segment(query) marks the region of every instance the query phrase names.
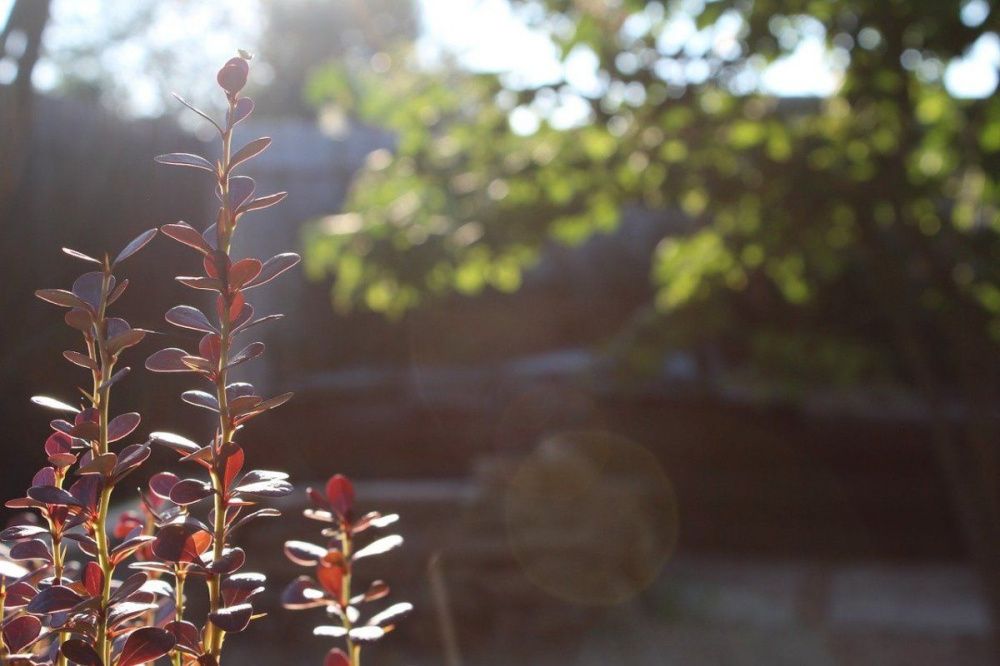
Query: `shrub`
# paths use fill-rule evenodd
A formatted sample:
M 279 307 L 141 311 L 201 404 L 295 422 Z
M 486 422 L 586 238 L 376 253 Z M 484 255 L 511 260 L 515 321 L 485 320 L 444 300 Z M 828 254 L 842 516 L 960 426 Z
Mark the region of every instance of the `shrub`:
M 213 175 L 220 204 L 216 221 L 202 232 L 183 222 L 164 225 L 159 231 L 198 253 L 204 273 L 176 279 L 213 300 L 209 314 L 192 305 L 177 305 L 165 313 L 167 323 L 202 334 L 196 351 L 167 347 L 147 357 L 145 368 L 158 373 L 184 372 L 200 377 L 201 387 L 183 392 L 183 401 L 216 414 L 219 422 L 204 446 L 174 433 L 154 432 L 144 441 L 120 446 L 134 435 L 142 419 L 136 412 L 111 416 L 112 391 L 130 372 L 119 365 L 120 357 L 150 334 L 109 313 L 129 285 L 113 271 L 157 236 L 156 228 L 142 233 L 115 256 L 98 259 L 68 248 L 66 254 L 96 267 L 80 276 L 69 289 L 43 289 L 36 293 L 43 300 L 66 309 L 65 322 L 83 336 L 82 348 L 64 352 L 65 359 L 89 372 L 91 382 L 78 405 L 48 397 L 35 397 L 35 403 L 66 415 L 51 422 L 52 432 L 43 446 L 49 463 L 36 474 L 25 497 L 7 502 L 9 508 L 29 510 L 0 534 L 11 546 L 0 553 L 0 662 L 10 664 L 81 664 L 87 666 L 131 666 L 168 658 L 177 666 L 214 666 L 221 663 L 226 636 L 244 631 L 259 615 L 252 604 L 266 584 L 264 575 L 242 571 L 247 554 L 234 541 L 234 532 L 252 520 L 280 515 L 275 509 L 257 506 L 263 500 L 287 495 L 293 489 L 284 472 L 244 469 L 246 455 L 236 436 L 251 419 L 288 401 L 291 393 L 265 399 L 248 382 L 230 381 L 230 369 L 261 356 L 265 345 L 241 340 L 248 330 L 281 315 L 256 316 L 246 294 L 298 264 L 299 256 L 288 252 L 265 260 L 231 257 L 232 240 L 244 215 L 280 203 L 285 192 L 256 197 L 254 180 L 233 171 L 266 149 L 271 139 L 259 138 L 233 151 L 233 129 L 253 112 L 253 101 L 240 94 L 247 81 L 249 57 L 230 58 L 216 76 L 229 104 L 222 124 L 178 98 L 218 129 L 223 155 L 216 164 L 198 155 L 179 153 L 157 156 L 159 163 L 200 169 Z M 344 477 L 333 477 L 324 495 L 309 491 L 317 507 L 306 515 L 332 524 L 324 533 L 336 541 L 327 548 L 292 542 L 285 548 L 300 565 L 311 552 L 320 582 L 310 606 L 323 605 L 340 617 L 350 656 L 331 651 L 326 664 L 359 664 L 359 642 L 373 640 L 390 630 L 389 621 L 410 608 L 398 603 L 358 626 L 355 605 L 384 597 L 389 590 L 380 582 L 358 597 L 351 597 L 352 562 L 400 545 L 400 537 L 386 537 L 355 552 L 354 535 L 394 522 L 395 516 L 353 516 L 353 488 Z M 149 458 L 153 444 L 172 450 L 204 476 L 181 478 L 168 470 L 152 474 L 138 511 L 126 511 L 109 530 L 109 513 L 114 490 Z M 205 580 L 209 609 L 197 623 L 185 615 L 186 585 L 192 579 Z

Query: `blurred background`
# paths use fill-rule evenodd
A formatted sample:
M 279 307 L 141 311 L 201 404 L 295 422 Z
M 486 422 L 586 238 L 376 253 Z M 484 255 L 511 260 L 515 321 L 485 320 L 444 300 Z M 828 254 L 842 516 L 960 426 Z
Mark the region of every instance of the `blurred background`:
M 58 354 L 77 341 L 33 290 L 68 286 L 78 267 L 59 250 L 114 251 L 141 230 L 181 219 L 203 229 L 215 215 L 208 183 L 197 174 L 154 166 L 154 154 L 183 151 L 214 155 L 211 129 L 169 96 L 174 91 L 216 115 L 222 107 L 214 71 L 240 47 L 255 53 L 248 91 L 258 106 L 240 139 L 271 136 L 275 143 L 249 170 L 261 191 L 288 190 L 289 200 L 243 225 L 240 253 L 263 257 L 291 249 L 304 255 L 303 269 L 257 295 L 257 311 L 288 314 L 264 333 L 270 352 L 245 374 L 266 394 L 295 390 L 295 401 L 256 421 L 244 436 L 252 465 L 287 470 L 302 488 L 338 471 L 356 477 L 361 508 L 400 512 L 407 545 L 372 567 L 418 610 L 365 658 L 380 665 L 995 664 L 1000 660 L 1000 151 L 1000 7 L 979 0 L 0 0 L 0 220 L 0 388 L 6 452 L 0 474 L 3 499 L 19 496 L 42 461 L 47 414 L 32 409 L 27 397 L 40 392 L 71 400 L 80 377 Z M 134 285 L 119 309 L 137 326 L 163 330 L 162 311 L 189 298 L 171 279 L 194 269 L 191 255 L 161 237 L 125 270 Z M 272 614 L 231 646 L 241 663 L 318 663 L 330 642 L 309 633 L 322 618 L 278 612 Z M 200 438 L 211 426 L 178 399 L 189 383 L 139 371 L 115 400 L 144 413 L 144 427 Z M 283 562 L 283 539 L 313 539 L 297 494 L 283 503 L 289 518 L 244 533 L 252 563 L 278 590 L 297 573 Z M 171 345 L 192 342 L 167 330 Z M 175 464 L 161 451 L 153 464 Z

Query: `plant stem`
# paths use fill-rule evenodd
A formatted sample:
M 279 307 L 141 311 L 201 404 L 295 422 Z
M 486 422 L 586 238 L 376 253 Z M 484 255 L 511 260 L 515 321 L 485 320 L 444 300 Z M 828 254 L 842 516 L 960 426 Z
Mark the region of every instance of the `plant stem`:
M 104 579 L 99 612 L 99 619 L 97 635 L 97 651 L 105 664 L 110 664 L 111 643 L 108 639 L 108 611 L 113 573 L 113 567 L 110 560 L 110 548 L 107 530 L 107 523 L 113 487 L 106 480 L 101 492 L 95 529 L 95 538 L 98 554 L 98 564 L 102 570 Z M 100 304 L 97 319 L 96 349 L 100 364 L 99 374 L 95 374 L 95 406 L 99 412 L 99 429 L 98 454 L 107 454 L 109 446 L 108 436 L 110 385 L 104 384 L 112 375 L 114 363 L 108 356 L 105 345 L 107 332 L 106 323 L 106 309 L 110 283 L 110 272 L 106 266 L 102 286 Z M 102 384 L 104 388 L 97 390 Z
M 184 586 L 187 572 L 175 566 L 175 584 L 174 588 L 175 596 L 175 621 L 179 622 L 183 621 L 184 605 Z M 172 654 L 171 659 L 173 666 L 182 666 L 183 662 L 183 655 L 179 650 L 175 649 Z
M 226 391 L 228 375 L 227 369 L 230 347 L 230 324 L 228 314 L 231 302 L 228 286 L 228 265 L 218 266 L 222 278 L 223 288 L 221 295 L 223 306 L 220 316 L 220 349 L 216 383 L 216 397 L 219 407 L 219 437 L 215 451 L 229 443 L 234 435 L 228 412 L 228 397 Z M 218 250 L 228 255 L 230 250 L 233 214 L 229 206 L 229 178 L 232 132 L 229 126 L 222 134 L 223 145 L 222 168 L 219 180 L 224 212 L 217 221 Z M 219 460 L 213 460 L 213 468 L 210 475 L 214 494 L 213 559 L 217 560 L 222 556 L 226 542 L 226 501 L 224 483 L 224 469 L 220 469 Z M 221 663 L 221 651 L 224 632 L 208 620 L 206 637 L 207 650 L 217 664 Z M 210 613 L 221 609 L 221 574 L 213 574 L 208 579 Z M 230 114 L 235 105 L 230 102 Z
M 347 633 L 345 639 L 351 666 L 360 666 L 361 660 L 360 650 L 361 646 L 353 641 L 349 635 L 352 628 L 352 622 L 348 617 L 346 611 L 351 599 L 352 573 L 351 559 L 353 547 L 350 522 L 344 518 L 341 522 L 341 548 L 346 569 L 342 583 L 341 600 L 341 606 L 344 611 L 342 615 L 342 622 Z

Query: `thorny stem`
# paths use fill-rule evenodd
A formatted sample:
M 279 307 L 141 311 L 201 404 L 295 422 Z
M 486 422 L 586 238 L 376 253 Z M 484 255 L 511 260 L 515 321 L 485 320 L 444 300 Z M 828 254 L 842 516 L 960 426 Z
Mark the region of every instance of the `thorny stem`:
M 217 268 L 221 274 L 223 285 L 221 296 L 223 305 L 220 315 L 220 349 L 216 383 L 216 397 L 219 407 L 219 436 L 214 453 L 232 440 L 233 430 L 228 411 L 228 397 L 226 393 L 228 374 L 227 369 L 230 347 L 230 324 L 228 314 L 232 302 L 228 288 L 228 266 L 222 265 Z M 231 236 L 235 220 L 229 204 L 229 179 L 232 133 L 232 128 L 228 124 L 222 135 L 223 153 L 219 182 L 222 197 L 223 213 L 217 221 L 218 250 L 228 255 L 231 243 Z M 218 560 L 223 555 L 226 539 L 226 501 L 224 484 L 224 471 L 218 460 L 214 460 L 211 475 L 214 503 L 213 546 L 213 559 Z M 220 663 L 224 632 L 209 620 L 207 627 L 206 645 L 208 653 L 214 658 L 216 663 Z M 218 611 L 221 606 L 221 574 L 213 574 L 208 579 L 210 613 Z M 233 112 L 235 102 L 230 101 L 230 114 Z
M 350 522 L 342 518 L 340 536 L 342 554 L 344 558 L 345 574 L 342 582 L 341 601 L 341 608 L 345 611 L 341 613 L 343 627 L 347 632 L 345 639 L 351 666 L 361 666 L 361 645 L 356 643 L 351 639 L 350 634 L 352 623 L 347 614 L 346 610 L 350 603 L 351 595 L 352 572 L 351 559 L 353 546 Z
M 175 596 L 175 621 L 179 622 L 183 621 L 184 605 L 184 588 L 186 576 L 186 571 L 175 567 L 175 584 L 174 588 Z M 183 662 L 183 656 L 181 652 L 175 649 L 172 654 L 171 661 L 173 666 L 182 666 Z
M 60 532 L 52 530 L 53 525 L 50 520 L 50 533 L 52 536 L 52 550 L 54 573 L 54 581 L 56 585 L 61 584 L 64 570 L 64 562 L 65 550 L 62 545 Z M 68 662 L 66 657 L 59 651 L 57 655 L 56 666 L 67 666 Z M 56 473 L 56 486 L 61 488 L 64 478 L 64 469 L 59 469 Z M 58 633 L 58 642 L 60 645 L 70 637 L 69 632 L 63 631 Z M 2 610 L 0 610 L 0 618 L 2 618 Z
M 4 618 L 5 611 L 6 589 L 6 580 L 4 577 L 0 577 L 0 619 Z M 9 653 L 2 633 L 0 633 L 0 659 L 6 661 L 5 659 Z
M 110 284 L 110 268 L 106 263 L 102 284 L 100 304 L 96 324 L 96 360 L 100 363 L 99 370 L 94 372 L 94 406 L 99 412 L 99 425 L 98 454 L 108 453 L 108 434 L 110 387 L 106 382 L 113 372 L 114 361 L 108 356 L 105 345 L 107 332 L 106 323 L 106 310 Z M 97 544 L 98 562 L 104 578 L 99 611 L 99 620 L 97 634 L 97 651 L 105 664 L 110 664 L 111 643 L 108 639 L 108 610 L 113 572 L 111 561 L 107 525 L 112 488 L 107 482 L 102 488 L 95 529 L 95 539 Z

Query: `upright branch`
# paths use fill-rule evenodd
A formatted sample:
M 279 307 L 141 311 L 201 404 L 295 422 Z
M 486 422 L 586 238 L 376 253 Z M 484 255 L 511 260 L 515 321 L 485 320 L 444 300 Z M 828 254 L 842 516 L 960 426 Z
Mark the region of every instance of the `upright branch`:
M 314 627 L 314 635 L 342 638 L 346 649 L 332 648 L 325 657 L 325 666 L 361 666 L 361 647 L 379 640 L 393 629 L 398 618 L 410 612 L 413 607 L 408 601 L 393 604 L 362 621 L 360 607 L 388 597 L 389 587 L 384 581 L 374 581 L 362 593 L 354 594 L 354 564 L 360 560 L 385 553 L 402 545 L 403 537 L 395 534 L 378 538 L 357 549 L 356 538 L 368 530 L 382 529 L 398 521 L 399 515 L 370 512 L 358 518 L 354 510 L 355 493 L 351 481 L 340 474 L 329 479 L 322 491 L 310 488 L 307 492 L 314 507 L 305 511 L 305 517 L 330 525 L 321 531 L 328 541 L 326 547 L 302 541 L 285 542 L 285 554 L 294 564 L 315 569 L 315 577 L 301 576 L 287 586 L 282 597 L 284 608 L 293 610 L 323 607 L 335 624 Z
M 35 475 L 26 497 L 7 502 L 7 507 L 36 510 L 45 525 L 21 523 L 2 531 L 0 538 L 13 542 L 9 557 L 34 563 L 37 567 L 11 585 L 0 592 L 5 608 L 23 611 L 3 623 L 6 655 L 31 652 L 31 663 L 132 665 L 154 660 L 170 652 L 176 639 L 170 632 L 152 625 L 170 597 L 169 590 L 147 586 L 147 574 L 137 573 L 115 582 L 116 568 L 153 538 L 136 529 L 113 536 L 108 533 L 108 515 L 113 490 L 151 455 L 149 442 L 128 445 L 116 452 L 111 447 L 133 434 L 140 422 L 140 414 L 128 413 L 110 417 L 111 389 L 130 372 L 128 367 L 116 369 L 121 353 L 142 341 L 149 331 L 132 327 L 124 319 L 110 316 L 109 308 L 124 294 L 129 280 L 118 281 L 113 273 L 117 265 L 143 248 L 157 234 L 154 228 L 136 237 L 112 261 L 107 255 L 99 260 L 75 250 L 65 249 L 66 254 L 99 267 L 78 277 L 70 290 L 44 289 L 36 292 L 40 299 L 68 309 L 64 321 L 83 336 L 83 350 L 67 350 L 62 354 L 71 363 L 90 371 L 90 388 L 79 388 L 83 398 L 81 406 L 42 396 L 33 398 L 34 403 L 72 416 L 51 421 L 52 433 L 44 444 L 49 463 Z M 75 542 L 86 559 L 81 569 L 67 563 L 67 542 Z
M 178 305 L 165 313 L 168 323 L 202 334 L 196 354 L 177 348 L 166 348 L 149 357 L 145 367 L 156 372 L 192 372 L 206 381 L 204 388 L 183 393 L 183 401 L 218 414 L 218 425 L 209 443 L 203 447 L 176 435 L 160 433 L 155 437 L 207 472 L 207 480 L 175 478 L 175 484 L 157 491 L 176 505 L 188 508 L 211 496 L 213 505 L 204 524 L 185 511 L 161 526 L 152 550 L 163 560 L 201 571 L 206 576 L 209 598 L 208 622 L 200 639 L 186 640 L 185 649 L 198 655 L 204 664 L 219 664 L 225 634 L 242 631 L 255 616 L 250 597 L 262 589 L 256 574 L 236 574 L 245 562 L 244 550 L 230 544 L 233 529 L 254 517 L 278 515 L 274 509 L 261 509 L 244 514 L 261 497 L 280 497 L 292 491 L 285 473 L 257 470 L 243 473 L 244 450 L 235 440 L 236 432 L 250 419 L 289 400 L 290 393 L 264 400 L 248 382 L 230 382 L 230 370 L 260 356 L 266 347 L 257 340 L 237 349 L 237 338 L 257 324 L 280 317 L 272 315 L 254 318 L 254 308 L 246 301 L 246 291 L 265 284 L 299 263 L 298 254 L 283 253 L 264 261 L 251 257 L 234 260 L 230 253 L 235 232 L 246 213 L 272 206 L 286 197 L 284 192 L 254 197 L 255 183 L 250 177 L 234 174 L 234 170 L 266 149 L 272 140 L 260 137 L 233 151 L 234 128 L 253 112 L 253 100 L 240 96 L 249 72 L 248 56 L 229 59 L 216 78 L 228 100 L 224 123 L 178 99 L 216 127 L 221 143 L 221 158 L 214 163 L 201 156 L 184 153 L 157 156 L 159 163 L 203 170 L 214 176 L 219 206 L 215 221 L 201 233 L 184 222 L 165 225 L 161 232 L 200 254 L 203 274 L 176 278 L 184 285 L 214 295 L 214 306 L 209 315 L 193 305 Z

